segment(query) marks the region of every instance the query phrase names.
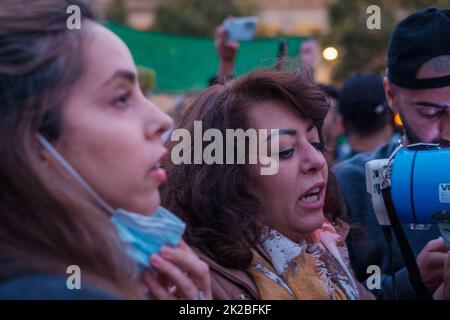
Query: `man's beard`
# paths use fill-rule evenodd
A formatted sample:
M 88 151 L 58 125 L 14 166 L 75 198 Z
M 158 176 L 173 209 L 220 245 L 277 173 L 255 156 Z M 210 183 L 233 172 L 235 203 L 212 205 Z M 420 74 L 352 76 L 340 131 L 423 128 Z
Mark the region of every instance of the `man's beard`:
M 409 144 L 422 143 L 423 141 L 419 137 L 412 129 L 408 124 L 405 118 L 401 112 L 400 114 L 403 125 L 404 132 Z M 441 139 L 437 138 L 438 139 L 435 139 L 430 142 L 425 142 L 427 143 L 440 144 L 441 147 L 449 148 L 450 146 L 450 141 L 448 140 Z
M 411 128 L 408 124 L 405 118 L 401 112 L 400 111 L 400 115 L 402 122 L 405 135 L 408 141 L 408 144 L 414 144 L 423 142 L 419 137 Z

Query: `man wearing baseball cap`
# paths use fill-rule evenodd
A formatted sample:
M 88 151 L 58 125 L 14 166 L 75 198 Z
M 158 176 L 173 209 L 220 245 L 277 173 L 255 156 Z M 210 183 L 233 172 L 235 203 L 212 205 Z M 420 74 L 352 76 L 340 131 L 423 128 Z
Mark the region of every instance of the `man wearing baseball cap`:
M 404 129 L 403 144 L 410 144 L 419 142 L 438 143 L 443 147 L 450 147 L 450 10 L 427 8 L 411 15 L 399 23 L 391 35 L 388 52 L 387 76 L 384 80 L 384 89 L 389 106 L 395 112 L 400 114 Z M 372 291 L 378 297 L 384 299 L 394 299 L 393 282 L 390 272 L 390 265 L 387 245 L 381 228 L 378 224 L 366 189 L 365 163 L 374 159 L 388 158 L 396 146 L 396 142 L 391 142 L 370 153 L 360 154 L 338 165 L 333 168 L 347 203 L 352 225 L 361 225 L 350 233 L 348 241 L 353 267 L 359 280 L 363 281 L 371 275 L 365 272 L 370 265 L 376 265 L 381 268 L 382 276 L 381 289 Z M 449 256 L 438 231 L 434 226 L 429 230 L 411 230 L 410 226 L 404 226 L 404 230 L 415 253 L 422 280 L 431 294 L 443 283 L 444 265 Z M 411 285 L 397 243 L 393 242 L 394 267 L 399 299 L 413 299 L 419 297 Z
M 369 152 L 388 142 L 395 136 L 397 142 L 400 135 L 394 135 L 394 123 L 392 113 L 387 103 L 383 87 L 383 78 L 376 74 L 364 72 L 358 72 L 347 79 L 342 86 L 338 102 L 338 109 L 342 119 L 344 130 L 348 138 L 347 143 L 342 145 L 339 150 L 344 151 L 344 146 L 348 146 L 346 152 L 340 152 L 338 160 L 345 160 L 361 152 Z

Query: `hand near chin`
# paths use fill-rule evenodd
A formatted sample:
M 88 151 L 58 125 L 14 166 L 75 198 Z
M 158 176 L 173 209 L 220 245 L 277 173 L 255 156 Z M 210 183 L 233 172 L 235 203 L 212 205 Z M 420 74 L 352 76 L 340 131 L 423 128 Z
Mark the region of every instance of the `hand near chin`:
M 164 246 L 160 254 L 155 254 L 150 258 L 150 263 L 156 272 L 144 271 L 144 281 L 148 288 L 148 294 L 150 298 L 161 300 L 171 300 L 178 299 L 183 300 L 212 299 L 211 280 L 208 265 L 199 259 L 197 255 L 188 246 L 182 239 L 178 247 L 175 248 Z
M 443 291 L 444 299 L 449 300 L 450 300 L 450 256 L 447 260 L 444 270 L 444 278 Z
M 417 258 L 417 262 L 420 272 L 422 280 L 427 288 L 432 292 L 435 292 L 438 287 L 440 287 L 443 282 L 443 277 L 445 269 L 444 266 L 447 261 L 447 268 L 448 264 L 449 255 L 446 247 L 442 238 L 438 238 L 427 243 L 427 244 L 422 250 L 419 254 Z
M 437 289 L 433 295 L 434 300 L 450 300 L 450 256 L 449 256 L 444 267 L 443 280 L 444 281 L 442 285 Z

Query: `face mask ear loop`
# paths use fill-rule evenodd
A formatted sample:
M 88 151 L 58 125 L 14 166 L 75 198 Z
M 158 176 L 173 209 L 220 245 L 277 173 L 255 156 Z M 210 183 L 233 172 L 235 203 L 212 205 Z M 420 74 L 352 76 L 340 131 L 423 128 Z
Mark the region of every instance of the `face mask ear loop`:
M 73 177 L 85 191 L 91 195 L 96 202 L 112 216 L 115 210 L 105 202 L 87 183 L 76 171 L 60 154 L 40 133 L 37 133 L 36 136 L 37 139 L 42 145 L 54 158 L 66 171 L 69 175 Z

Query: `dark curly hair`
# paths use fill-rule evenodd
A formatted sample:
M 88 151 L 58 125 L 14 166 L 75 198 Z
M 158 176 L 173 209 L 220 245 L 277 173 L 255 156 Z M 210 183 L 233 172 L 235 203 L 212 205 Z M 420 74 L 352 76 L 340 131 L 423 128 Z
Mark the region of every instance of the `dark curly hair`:
M 173 164 L 169 158 L 163 165 L 168 174 L 168 180 L 162 189 L 162 204 L 177 214 L 187 222 L 186 241 L 224 267 L 245 270 L 252 262 L 252 253 L 250 249 L 256 245 L 261 235 L 263 211 L 259 202 L 249 191 L 250 178 L 245 165 L 241 164 L 209 165 L 203 164 Z M 194 137 L 194 121 L 202 121 L 203 131 L 213 128 L 218 129 L 225 136 L 226 129 L 241 129 L 245 130 L 249 128 L 246 112 L 249 106 L 268 100 L 280 101 L 293 108 L 305 119 L 309 119 L 320 129 L 329 107 L 327 99 L 318 87 L 312 81 L 308 70 L 298 67 L 291 71 L 277 71 L 269 69 L 260 69 L 223 84 L 217 84 L 200 93 L 186 109 L 177 123 L 177 128 L 185 129 Z M 336 197 L 337 193 L 329 189 L 327 194 L 334 197 L 327 196 L 326 206 L 333 209 L 333 215 L 326 216 L 333 222 L 343 214 L 343 203 L 340 197 Z M 171 141 L 168 146 L 171 151 L 176 142 Z M 335 179 L 331 178 L 329 188 L 333 187 Z M 194 140 L 189 147 L 194 151 Z

